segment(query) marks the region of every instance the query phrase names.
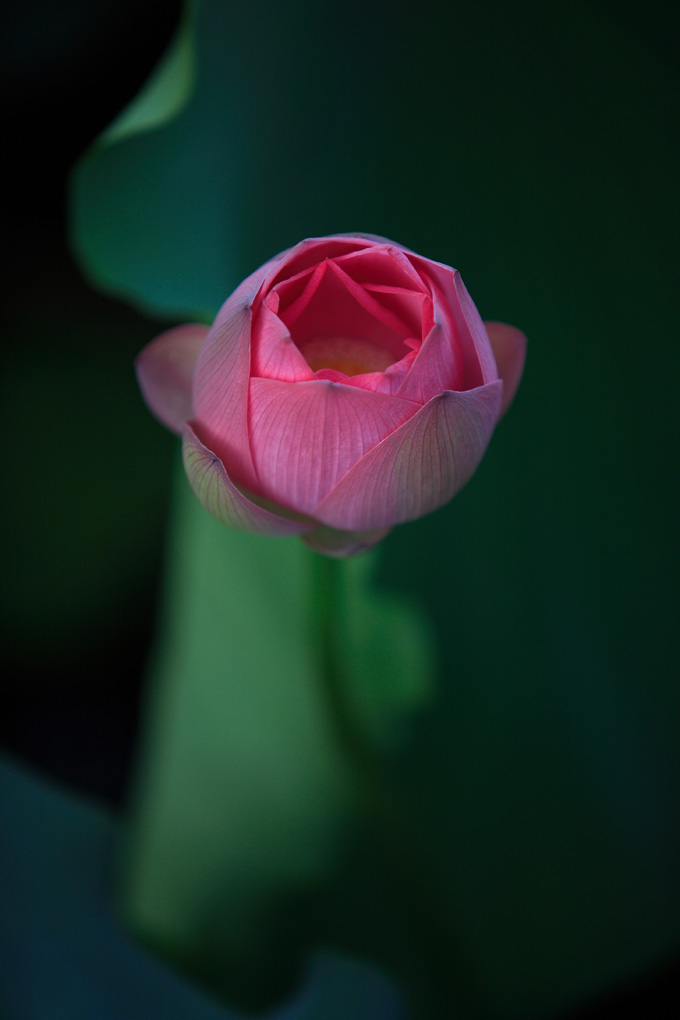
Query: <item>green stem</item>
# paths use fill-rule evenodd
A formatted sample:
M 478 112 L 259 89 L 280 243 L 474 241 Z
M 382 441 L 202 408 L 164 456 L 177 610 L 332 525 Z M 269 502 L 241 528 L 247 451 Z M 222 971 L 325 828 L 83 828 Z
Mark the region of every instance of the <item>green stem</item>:
M 355 776 L 361 807 L 368 821 L 373 824 L 384 847 L 386 865 L 390 872 L 395 889 L 401 897 L 404 917 L 413 939 L 423 958 L 428 986 L 435 990 L 436 1005 L 430 1007 L 444 1019 L 476 1020 L 479 1015 L 467 978 L 460 965 L 461 956 L 453 942 L 450 926 L 442 916 L 442 902 L 431 882 L 425 853 L 418 844 L 386 779 L 382 760 L 364 736 L 349 698 L 342 667 L 342 600 L 343 592 L 341 571 L 343 562 L 313 552 L 314 585 L 314 604 L 323 687 L 329 715 L 339 744 Z
M 368 745 L 360 732 L 354 712 L 348 700 L 342 667 L 340 616 L 342 612 L 342 562 L 313 552 L 314 580 L 314 602 L 323 689 L 328 709 L 340 746 L 360 782 L 360 790 L 366 806 L 376 807 L 376 802 L 381 800 L 382 789 L 377 772 L 377 761 L 372 748 Z

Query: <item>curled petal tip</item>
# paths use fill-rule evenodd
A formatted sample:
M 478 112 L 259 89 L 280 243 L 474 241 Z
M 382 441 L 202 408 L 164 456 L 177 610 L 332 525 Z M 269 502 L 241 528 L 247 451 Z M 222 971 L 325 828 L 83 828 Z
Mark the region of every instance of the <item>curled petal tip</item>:
M 523 372 L 526 354 L 527 341 L 526 337 L 519 329 L 503 323 L 492 321 L 485 324 L 496 362 L 498 373 L 503 382 L 504 388 L 500 416 L 504 415 L 513 400 L 520 382 Z
M 311 522 L 290 519 L 273 512 L 255 503 L 240 490 L 229 477 L 221 460 L 201 442 L 191 424 L 187 423 L 183 430 L 183 458 L 185 470 L 193 491 L 199 501 L 208 512 L 223 523 L 239 530 L 272 535 L 286 535 L 299 534 L 309 529 Z
M 185 421 L 192 417 L 192 402 L 191 393 L 194 368 L 200 351 L 208 331 L 206 325 L 188 324 L 166 331 L 146 346 L 137 357 L 135 366 L 138 382 L 143 396 L 149 408 L 162 424 L 175 433 L 181 433 Z

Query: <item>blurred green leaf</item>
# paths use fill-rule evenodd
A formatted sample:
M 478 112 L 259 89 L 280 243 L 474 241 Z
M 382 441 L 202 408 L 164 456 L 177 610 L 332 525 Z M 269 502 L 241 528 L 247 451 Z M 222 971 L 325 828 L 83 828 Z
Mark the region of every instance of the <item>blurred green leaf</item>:
M 434 682 L 435 668 L 434 636 L 429 619 L 412 598 L 376 587 L 376 561 L 380 554 L 377 550 L 371 554 L 351 558 L 341 564 L 336 626 L 342 638 L 339 650 L 342 658 L 341 667 L 359 727 L 365 731 L 365 737 L 386 749 L 396 749 L 411 730 L 413 712 L 424 710 L 435 696 Z
M 102 289 L 128 298 L 151 313 L 209 319 L 236 283 L 233 249 L 238 203 L 241 130 L 228 93 L 215 87 L 212 65 L 221 58 L 214 46 L 202 46 L 200 73 L 195 75 L 194 20 L 197 4 L 191 3 L 170 51 L 144 90 L 83 158 L 74 170 L 71 192 L 71 243 L 87 276 Z
M 30 284 L 41 291 L 39 300 L 29 301 L 20 290 L 6 306 L 5 347 L 2 366 L 5 397 L 0 408 L 0 426 L 14 437 L 5 452 L 6 491 L 0 507 L 0 527 L 13 540 L 6 542 L 0 598 L 2 641 L 7 660 L 38 670 L 45 682 L 64 678 L 92 655 L 98 641 L 110 641 L 108 628 L 115 628 L 117 644 L 139 624 L 140 605 L 148 595 L 160 550 L 169 470 L 172 462 L 172 438 L 157 427 L 140 402 L 131 361 L 158 325 L 87 289 L 63 251 L 41 237 L 39 261 L 46 277 Z M 88 673 L 98 675 L 90 663 Z
M 189 101 L 195 87 L 196 71 L 196 59 L 191 12 L 193 4 L 187 1 L 187 12 L 166 53 L 144 87 L 127 107 L 102 135 L 98 142 L 99 147 L 118 143 L 128 136 L 158 128 L 180 113 Z
M 222 1006 L 152 956 L 120 928 L 112 902 L 112 855 L 118 835 L 115 820 L 102 809 L 40 780 L 4 760 L 0 764 L 0 934 L 3 964 L 0 974 L 0 1011 L 4 1020 L 90 1020 L 97 1015 L 115 1020 L 238 1020 L 243 1015 Z M 311 960 L 301 986 L 285 1004 L 263 1015 L 263 1020 L 345 1020 L 349 1016 L 362 1020 L 398 1020 L 403 1015 L 396 992 L 381 975 L 360 962 L 332 953 L 319 953 Z

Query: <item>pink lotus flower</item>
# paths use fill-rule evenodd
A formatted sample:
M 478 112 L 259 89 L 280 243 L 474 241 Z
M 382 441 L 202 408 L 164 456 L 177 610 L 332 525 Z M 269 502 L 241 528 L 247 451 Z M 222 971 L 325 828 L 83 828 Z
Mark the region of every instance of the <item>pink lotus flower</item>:
M 141 352 L 136 365 L 141 390 L 150 409 L 168 428 L 182 434 L 185 469 L 196 496 L 211 514 L 235 528 L 277 535 L 300 534 L 312 548 L 341 557 L 377 543 L 394 525 L 423 516 L 448 502 L 470 478 L 482 458 L 498 420 L 514 396 L 524 366 L 525 338 L 516 328 L 497 323 L 483 323 L 457 271 L 379 237 L 342 235 L 306 240 L 268 262 L 246 279 L 223 305 L 212 326 L 186 325 L 162 334 Z

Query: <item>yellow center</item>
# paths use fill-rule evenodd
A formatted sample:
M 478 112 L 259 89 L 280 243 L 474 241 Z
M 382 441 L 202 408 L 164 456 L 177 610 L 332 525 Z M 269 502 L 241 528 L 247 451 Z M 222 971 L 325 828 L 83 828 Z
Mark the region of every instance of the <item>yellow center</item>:
M 351 376 L 374 372 L 384 372 L 395 360 L 386 350 L 366 341 L 340 337 L 317 337 L 304 342 L 299 345 L 301 352 L 312 370 L 331 369 Z

